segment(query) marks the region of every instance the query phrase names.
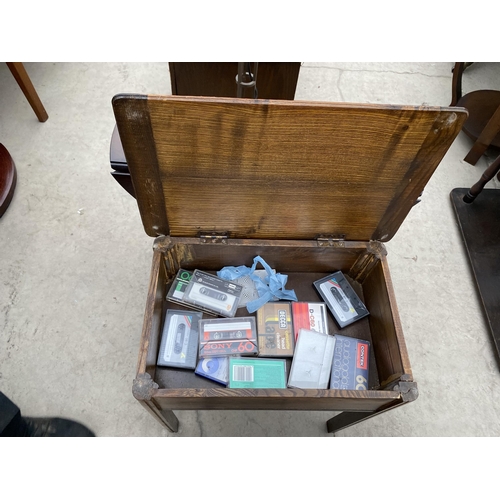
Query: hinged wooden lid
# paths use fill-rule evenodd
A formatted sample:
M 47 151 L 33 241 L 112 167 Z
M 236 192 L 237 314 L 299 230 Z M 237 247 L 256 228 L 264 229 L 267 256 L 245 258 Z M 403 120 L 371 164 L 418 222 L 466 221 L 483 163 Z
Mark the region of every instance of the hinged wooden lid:
M 320 234 L 360 241 L 377 240 L 386 241 L 392 238 L 460 130 L 468 114 L 464 108 L 439 108 L 299 101 L 277 101 L 200 97 L 117 95 L 113 100 L 113 108 L 144 226 L 148 235 L 196 236 L 201 232 L 225 232 L 232 238 L 289 239 L 313 239 Z

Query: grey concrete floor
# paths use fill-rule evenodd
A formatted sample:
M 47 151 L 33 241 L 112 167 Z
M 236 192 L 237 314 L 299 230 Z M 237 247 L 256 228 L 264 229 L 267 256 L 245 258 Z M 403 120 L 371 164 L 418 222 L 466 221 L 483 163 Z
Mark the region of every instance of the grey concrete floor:
M 152 255 L 152 242 L 143 229 L 135 201 L 109 175 L 109 145 L 114 122 L 110 98 L 121 92 L 170 94 L 168 63 L 26 63 L 26 67 L 49 115 L 48 122 L 39 123 L 5 64 L 0 64 L 0 142 L 9 150 L 17 166 L 18 183 L 13 202 L 0 221 L 0 389 L 20 406 L 25 416 L 63 416 L 84 422 L 99 436 L 327 436 L 325 424 L 331 412 L 179 411 L 180 429 L 176 435 L 168 432 L 143 409 L 130 392 L 135 371 Z M 420 394 L 416 401 L 340 432 L 335 436 L 500 436 L 500 369 L 449 197 L 454 187 L 470 187 L 493 159 L 485 155 L 474 167 L 462 161 L 473 142 L 461 132 L 424 191 L 421 203 L 414 207 L 393 240 L 387 243 L 388 258 L 411 364 Z M 435 63 L 303 63 L 295 99 L 447 106 L 451 98 L 452 62 Z M 500 63 L 476 63 L 464 73 L 464 91 L 499 86 Z M 488 188 L 500 187 L 495 179 Z

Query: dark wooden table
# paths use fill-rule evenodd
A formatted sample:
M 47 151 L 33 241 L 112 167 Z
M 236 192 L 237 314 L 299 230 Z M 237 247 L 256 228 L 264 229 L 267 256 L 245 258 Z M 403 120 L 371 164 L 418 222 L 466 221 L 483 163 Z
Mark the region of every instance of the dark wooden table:
M 0 218 L 5 213 L 12 199 L 16 184 L 17 177 L 15 165 L 13 160 L 6 148 L 0 143 Z
M 469 192 L 467 188 L 456 188 L 451 191 L 451 199 L 456 215 L 478 289 L 480 297 L 496 349 L 500 356 L 500 223 L 500 190 L 494 189 L 485 189 L 474 203 L 468 204 L 463 201 L 464 196 Z

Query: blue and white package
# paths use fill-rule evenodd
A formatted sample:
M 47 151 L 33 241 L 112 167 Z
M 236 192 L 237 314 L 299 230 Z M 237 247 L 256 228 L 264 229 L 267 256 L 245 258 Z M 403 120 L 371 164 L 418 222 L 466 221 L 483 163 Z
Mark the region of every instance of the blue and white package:
M 330 389 L 363 390 L 368 390 L 370 342 L 358 339 L 340 335 L 335 335 L 336 340 L 335 344 L 330 383 Z
M 195 370 L 196 374 L 207 378 L 219 383 L 227 386 L 229 379 L 229 357 L 213 357 L 211 358 L 205 358 L 200 360 Z

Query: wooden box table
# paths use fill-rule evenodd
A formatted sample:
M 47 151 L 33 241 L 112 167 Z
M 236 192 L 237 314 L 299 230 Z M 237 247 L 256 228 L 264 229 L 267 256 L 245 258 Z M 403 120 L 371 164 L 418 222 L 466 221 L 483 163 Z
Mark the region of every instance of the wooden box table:
M 242 409 L 253 410 L 328 410 L 343 412 L 328 421 L 327 431 L 334 432 L 382 412 L 416 400 L 418 390 L 411 369 L 390 276 L 384 242 L 392 239 L 460 130 L 467 115 L 465 109 L 218 98 L 128 95 L 122 94 L 113 98 L 113 108 L 146 234 L 154 237 L 152 267 L 133 395 L 167 428 L 177 432 L 179 423 L 172 410 Z M 320 301 L 312 281 L 342 269 L 366 305 L 371 315 L 341 330 L 341 334 L 371 341 L 369 390 L 229 389 L 186 370 L 158 367 L 156 363 L 166 309 L 180 307 L 166 301 L 167 292 L 179 268 L 215 272 L 225 266 L 250 265 L 258 254 L 279 272 L 288 275 L 287 289 L 294 289 L 300 301 Z M 330 317 L 330 334 L 340 331 Z M 244 307 L 237 315 L 249 315 Z

